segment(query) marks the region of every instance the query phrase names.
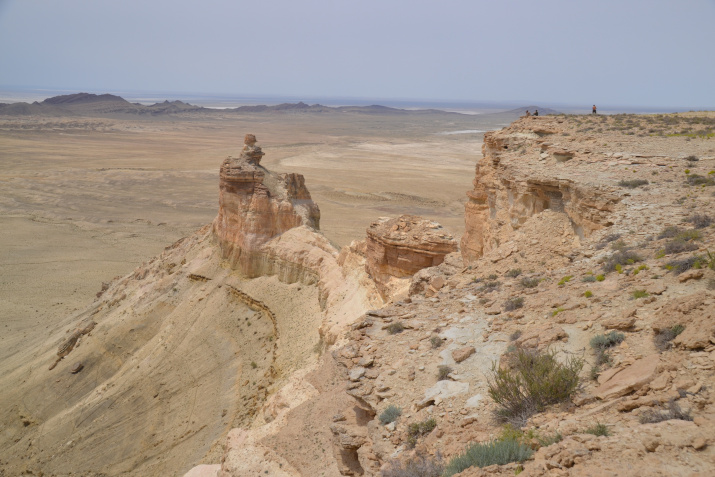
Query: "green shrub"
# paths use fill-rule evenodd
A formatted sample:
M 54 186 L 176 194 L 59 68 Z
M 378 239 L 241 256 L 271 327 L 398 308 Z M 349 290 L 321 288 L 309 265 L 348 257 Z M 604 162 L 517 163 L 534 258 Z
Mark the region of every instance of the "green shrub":
M 501 284 L 499 281 L 487 281 L 477 290 L 485 292 L 489 293 L 499 288 Z
M 583 366 L 583 359 L 568 357 L 563 364 L 557 360 L 555 352 L 528 351 L 516 348 L 513 366 L 505 368 L 499 367 L 497 363 L 493 363 L 491 373 L 488 379 L 488 393 L 499 406 L 497 417 L 506 422 L 521 424 L 532 414 L 543 411 L 546 406 L 568 400 L 578 387 L 579 373 Z
M 486 277 L 490 280 L 495 280 L 499 277 L 495 274 L 491 274 Z
M 699 186 L 697 185 L 706 186 L 711 186 L 715 185 L 715 180 L 711 177 L 704 176 L 697 174 L 691 174 L 687 176 L 687 183 L 692 186 Z
M 605 280 L 605 276 L 602 274 L 600 274 L 596 276 L 596 280 L 599 282 L 601 282 Z
M 444 380 L 448 380 L 449 375 L 453 370 L 450 366 L 446 365 L 441 365 L 439 366 L 438 367 L 438 372 L 437 377 L 438 381 Z
M 649 184 L 649 181 L 644 179 L 633 179 L 631 180 L 622 180 L 618 182 L 619 186 L 633 189 L 641 186 Z
M 593 294 L 590 290 L 586 290 L 584 293 L 584 297 L 589 298 L 593 296 Z
M 639 289 L 632 291 L 632 296 L 634 299 L 638 299 L 643 298 L 649 296 L 649 294 L 644 290 L 637 290 Z
M 552 311 L 552 317 L 555 316 L 560 313 L 566 310 L 562 309 L 564 308 L 558 307 L 556 309 Z
M 520 281 L 521 286 L 525 288 L 534 288 L 538 285 L 540 281 L 539 279 L 535 277 L 531 278 L 527 277 L 523 277 Z
M 504 310 L 507 311 L 512 311 L 523 307 L 524 303 L 524 298 L 520 297 L 510 297 L 504 304 Z
M 253 369 L 256 369 L 258 366 L 256 362 L 254 361 L 253 360 L 250 364 Z
M 596 276 L 592 275 L 587 275 L 582 278 L 582 282 L 588 282 L 586 283 L 592 282 L 596 282 L 597 280 Z
M 569 275 L 568 276 L 564 276 L 558 283 L 558 285 L 563 285 L 571 280 L 572 277 L 573 279 L 573 276 Z
M 672 341 L 680 334 L 685 330 L 685 326 L 677 324 L 670 328 L 663 329 L 656 333 L 654 339 L 654 343 L 657 349 L 661 352 L 668 350 L 672 347 Z
M 606 272 L 615 271 L 620 268 L 622 271 L 622 266 L 631 264 L 642 261 L 642 257 L 635 252 L 630 250 L 622 250 L 617 252 L 612 255 L 605 261 L 603 269 Z
M 464 453 L 455 457 L 449 462 L 445 468 L 443 476 L 450 477 L 461 472 L 466 469 L 472 467 L 484 467 L 492 465 L 504 465 L 513 462 L 522 462 L 528 459 L 532 456 L 533 452 L 531 448 L 515 440 L 505 440 L 503 441 L 494 441 L 486 443 L 475 443 L 471 444 L 466 448 Z
M 505 273 L 507 277 L 515 278 L 519 276 L 522 272 L 522 270 L 517 268 L 518 269 L 511 269 Z
M 682 259 L 670 261 L 665 266 L 666 269 L 678 275 L 688 270 L 693 269 L 699 269 L 705 266 L 710 266 L 708 260 L 701 256 L 696 255 Z
M 408 434 L 407 443 L 409 448 L 414 448 L 419 438 L 431 432 L 435 428 L 437 424 L 435 418 L 431 418 L 421 422 L 417 422 L 409 424 L 408 429 Z
M 591 434 L 597 436 L 609 436 L 610 432 L 608 428 L 605 424 L 599 423 L 597 422 L 596 424 L 584 430 L 584 434 L 585 433 Z
M 388 424 L 394 422 L 401 416 L 402 412 L 401 408 L 398 407 L 392 404 L 390 404 L 379 416 L 379 420 L 383 425 Z
M 394 335 L 402 332 L 406 329 L 405 328 L 403 323 L 399 321 L 391 323 L 386 327 L 386 328 L 389 334 Z

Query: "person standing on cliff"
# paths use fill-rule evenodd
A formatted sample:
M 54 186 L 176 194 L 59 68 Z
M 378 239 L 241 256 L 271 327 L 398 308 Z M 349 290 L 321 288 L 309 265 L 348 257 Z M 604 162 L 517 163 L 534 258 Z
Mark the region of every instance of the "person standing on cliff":
M 529 111 L 530 110 L 526 110 L 525 118 L 526 117 L 530 117 L 531 115 Z
M 592 108 L 592 114 L 597 114 L 597 108 L 595 104 L 594 104 Z

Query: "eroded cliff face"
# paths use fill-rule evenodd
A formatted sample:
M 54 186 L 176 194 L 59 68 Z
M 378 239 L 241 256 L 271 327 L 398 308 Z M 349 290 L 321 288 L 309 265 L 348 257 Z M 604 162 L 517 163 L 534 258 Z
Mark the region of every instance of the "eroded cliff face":
M 418 271 L 441 264 L 446 254 L 457 251 L 457 241 L 439 223 L 411 215 L 403 215 L 396 218 L 381 218 L 371 224 L 367 229 L 367 236 L 365 244 L 366 270 L 374 280 L 383 297 L 388 298 L 406 290 L 409 286 L 409 279 Z
M 470 263 L 501 247 L 501 255 L 523 250 L 527 246 L 541 245 L 548 252 L 565 255 L 593 232 L 612 224 L 610 216 L 619 200 L 618 196 L 598 182 L 597 177 L 586 174 L 572 166 L 588 161 L 588 150 L 569 150 L 548 142 L 548 137 L 558 132 L 558 120 L 551 120 L 554 124 L 523 120 L 501 130 L 485 134 L 481 160 L 477 163 L 473 189 L 467 193 L 468 201 L 465 207 L 465 232 L 461 241 L 461 249 L 465 262 Z M 530 234 L 519 233 L 533 217 L 546 222 L 542 228 L 538 238 Z M 550 157 L 556 161 L 547 161 Z
M 303 176 L 299 174 L 275 174 L 259 165 L 263 152 L 255 143 L 255 136 L 247 135 L 243 153 L 237 158 L 229 157 L 223 162 L 220 171 L 219 213 L 213 223 L 213 230 L 224 258 L 249 278 L 268 275 L 281 274 L 288 283 L 304 279 L 311 282 L 310 273 L 295 269 L 291 272 L 285 271 L 267 255 L 264 246 L 272 239 L 291 229 L 302 225 L 315 230 L 319 229 L 320 212 L 318 206 L 313 202 L 305 185 Z

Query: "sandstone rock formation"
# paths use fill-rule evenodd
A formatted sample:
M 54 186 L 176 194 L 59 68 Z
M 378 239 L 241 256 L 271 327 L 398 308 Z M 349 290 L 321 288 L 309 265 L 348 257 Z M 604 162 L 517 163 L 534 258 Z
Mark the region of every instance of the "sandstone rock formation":
M 457 251 L 457 241 L 437 223 L 411 215 L 403 215 L 397 218 L 382 218 L 372 223 L 367 229 L 366 250 L 366 269 L 375 281 L 383 297 L 389 297 L 405 289 L 409 285 L 407 279 L 420 270 L 441 264 L 446 254 Z
M 523 228 L 529 219 L 546 211 L 554 212 L 562 219 L 558 226 L 551 225 L 546 235 L 537 238 L 540 245 L 547 247 L 552 240 L 557 250 L 561 244 L 562 236 L 569 241 L 568 249 L 595 231 L 612 224 L 609 218 L 619 200 L 618 196 L 581 174 L 572 174 L 562 169 L 554 173 L 524 158 L 525 150 L 536 148 L 547 152 L 549 145 L 544 137 L 555 133 L 555 129 L 545 129 L 536 121 L 519 121 L 499 131 L 485 133 L 482 150 L 483 158 L 477 163 L 473 190 L 467 193 L 468 201 L 465 207 L 465 232 L 461 241 L 461 250 L 465 261 L 472 262 L 518 237 L 517 231 Z M 551 151 L 555 160 L 560 163 L 573 158 L 576 153 L 559 149 Z M 511 254 L 508 247 L 495 259 L 504 259 L 503 253 Z M 544 160 L 550 155 L 546 152 L 540 152 L 540 159 Z M 510 249 L 519 251 L 516 242 Z M 521 251 L 528 245 L 537 245 L 528 243 L 521 245 Z M 528 233 L 531 241 L 537 239 Z
M 274 274 L 271 264 L 262 248 L 268 241 L 290 229 L 302 225 L 318 230 L 320 215 L 319 207 L 313 202 L 300 174 L 275 174 L 260 166 L 260 161 L 264 154 L 252 134 L 247 134 L 242 154 L 238 158 L 228 157 L 223 163 L 220 170 L 219 212 L 213 224 L 213 230 L 224 258 L 248 277 Z

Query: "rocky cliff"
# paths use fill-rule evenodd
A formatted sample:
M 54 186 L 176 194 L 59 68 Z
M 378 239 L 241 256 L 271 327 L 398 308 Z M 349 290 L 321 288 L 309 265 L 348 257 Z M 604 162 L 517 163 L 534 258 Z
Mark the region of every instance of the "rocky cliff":
M 610 217 L 620 198 L 587 172 L 591 164 L 588 147 L 581 146 L 576 150 L 553 144 L 551 137 L 559 131 L 550 124 L 535 120 L 521 120 L 502 130 L 485 134 L 482 151 L 483 157 L 477 164 L 473 190 L 467 193 L 468 201 L 465 207 L 465 233 L 460 241 L 464 261 L 471 262 L 498 248 L 504 251 L 538 245 L 558 254 L 575 246 L 594 232 L 612 224 Z M 554 213 L 549 226 L 552 230 L 537 238 L 523 228 L 528 219 L 547 211 Z M 562 238 L 569 242 L 565 248 L 561 246 Z
M 457 251 L 457 242 L 440 224 L 411 215 L 403 215 L 396 218 L 381 218 L 371 224 L 367 230 L 366 247 L 366 270 L 375 281 L 383 297 L 391 297 L 406 289 L 409 285 L 409 279 L 420 270 L 438 265 L 443 262 L 445 255 Z
M 313 202 L 305 185 L 303 176 L 299 174 L 275 174 L 260 166 L 260 160 L 264 154 L 256 142 L 255 136 L 248 134 L 245 139 L 243 151 L 238 158 L 228 157 L 221 166 L 220 173 L 219 212 L 213 224 L 213 230 L 224 258 L 248 277 L 254 277 L 279 273 L 291 282 L 301 278 L 301 273 L 281 271 L 281 266 L 268 258 L 264 247 L 270 240 L 295 227 L 303 225 L 315 230 L 319 229 L 320 212 L 318 206 Z

